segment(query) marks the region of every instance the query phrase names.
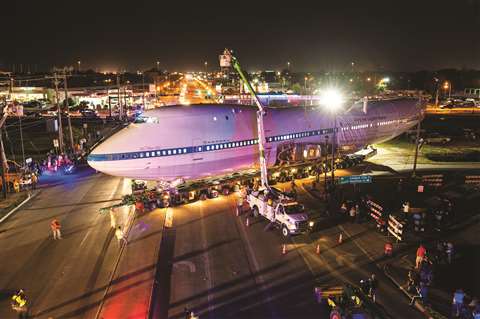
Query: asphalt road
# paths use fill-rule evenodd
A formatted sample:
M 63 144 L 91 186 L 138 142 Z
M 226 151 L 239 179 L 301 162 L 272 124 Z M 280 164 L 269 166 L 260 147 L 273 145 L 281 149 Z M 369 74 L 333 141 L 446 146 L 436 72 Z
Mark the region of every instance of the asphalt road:
M 408 300 L 383 275 L 378 266 L 382 259 L 384 238 L 365 224 L 347 224 L 339 225 L 323 222 L 316 233 L 284 239 L 278 230 L 265 230 L 266 222 L 261 219 L 250 219 L 250 227 L 245 226 L 246 214 L 235 216 L 236 195 L 224 196 L 169 209 L 173 216 L 173 228 L 163 230 L 163 217 L 166 210 L 155 210 L 136 221 L 125 253 L 128 258 L 119 263 L 120 249 L 111 230 L 109 217 L 98 213 L 99 208 L 107 206 L 129 191 L 129 181 L 90 172 L 85 172 L 62 180 L 50 180 L 50 187 L 42 189 L 38 196 L 0 226 L 0 257 L 2 261 L 0 272 L 0 318 L 16 318 L 9 306 L 9 296 L 17 288 L 25 289 L 30 301 L 34 318 L 95 318 L 98 312 L 101 318 L 146 318 L 149 306 L 157 318 L 182 318 L 185 308 L 192 309 L 203 318 L 328 318 L 325 310 L 315 302 L 313 291 L 316 285 L 338 285 L 346 282 L 355 284 L 375 273 L 380 282 L 377 302 L 393 317 L 421 318 L 420 314 L 408 306 Z M 302 188 L 298 187 L 300 201 L 312 213 L 323 214 L 323 203 Z M 63 225 L 63 240 L 55 241 L 51 238 L 49 223 L 55 216 Z M 156 289 L 151 303 L 147 302 L 154 279 L 156 273 Z M 340 246 L 337 242 L 340 232 L 345 240 Z M 320 245 L 320 255 L 315 254 L 316 244 Z M 285 256 L 281 252 L 283 243 L 287 249 Z M 117 264 L 119 270 L 114 274 Z M 141 296 L 135 300 L 132 296 Z
M 261 219 L 252 220 L 249 227 L 245 226 L 246 215 L 236 217 L 234 209 L 236 194 L 174 208 L 174 235 L 170 239 L 171 256 L 165 256 L 172 259 L 171 276 L 167 286 L 162 286 L 163 294 L 169 294 L 170 300 L 168 318 L 181 318 L 185 308 L 191 309 L 202 318 L 328 318 L 324 308 L 316 304 L 313 292 L 316 285 L 338 285 L 346 282 L 355 284 L 375 273 L 380 281 L 378 303 L 393 317 L 423 318 L 420 314 L 408 306 L 408 300 L 383 275 L 376 262 L 382 258 L 384 238 L 364 225 L 323 225 L 320 231 L 310 235 L 295 236 L 285 240 L 277 230 L 265 230 L 266 222 Z M 299 199 L 310 211 L 319 212 L 321 205 L 317 199 L 300 188 Z M 337 245 L 338 234 L 343 232 L 344 244 Z M 321 248 L 320 256 L 314 252 L 318 242 Z M 283 243 L 287 248 L 286 256 L 281 253 Z M 167 318 L 166 312 L 161 318 Z
M 0 287 L 1 291 L 0 310 L 0 319 L 17 318 L 9 306 L 9 298 L 12 292 L 20 288 L 25 290 L 31 305 L 31 314 L 36 318 L 94 318 L 108 285 L 114 267 L 119 256 L 119 246 L 110 227 L 110 221 L 108 215 L 99 214 L 98 209 L 107 206 L 127 191 L 130 185 L 122 179 L 107 176 L 87 170 L 75 176 L 71 176 L 51 182 L 53 186 L 42 189 L 36 198 L 27 204 L 8 220 L 0 226 L 0 240 L 2 244 L 0 251 Z M 54 241 L 50 231 L 50 221 L 56 217 L 62 225 L 63 239 Z M 120 212 L 118 223 L 126 222 L 126 212 Z

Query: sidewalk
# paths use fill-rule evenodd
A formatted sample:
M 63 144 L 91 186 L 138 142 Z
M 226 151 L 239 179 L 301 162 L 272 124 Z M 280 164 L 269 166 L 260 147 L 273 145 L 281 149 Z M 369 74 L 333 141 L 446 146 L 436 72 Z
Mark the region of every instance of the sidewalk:
M 427 306 L 420 301 L 415 301 L 415 307 L 429 318 L 448 318 L 451 307 L 451 296 L 446 292 L 433 285 L 428 288 L 428 299 Z M 407 285 L 408 271 L 414 266 L 413 257 L 409 257 L 408 255 L 404 255 L 384 264 L 384 273 L 411 301 L 413 294 L 407 291 Z
M 11 193 L 7 194 L 7 198 L 4 200 L 0 200 L 0 222 L 2 222 L 4 217 L 8 214 L 19 205 L 27 199 L 38 191 L 21 191 L 23 192 L 15 193 Z
M 157 209 L 136 218 L 128 234 L 128 245 L 124 246 L 123 250 L 119 259 L 109 287 L 102 301 L 102 304 L 95 318 L 101 318 L 105 319 L 114 318 L 148 318 L 152 292 L 157 264 L 160 244 L 162 236 L 165 216 L 165 210 Z

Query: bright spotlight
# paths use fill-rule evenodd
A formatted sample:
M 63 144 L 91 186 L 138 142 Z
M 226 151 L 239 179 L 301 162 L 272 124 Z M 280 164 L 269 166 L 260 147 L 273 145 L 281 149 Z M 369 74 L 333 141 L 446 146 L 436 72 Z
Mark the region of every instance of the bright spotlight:
M 328 108 L 333 112 L 337 111 L 342 105 L 344 102 L 344 98 L 342 94 L 338 89 L 333 88 L 329 88 L 322 91 L 320 99 L 320 103 Z

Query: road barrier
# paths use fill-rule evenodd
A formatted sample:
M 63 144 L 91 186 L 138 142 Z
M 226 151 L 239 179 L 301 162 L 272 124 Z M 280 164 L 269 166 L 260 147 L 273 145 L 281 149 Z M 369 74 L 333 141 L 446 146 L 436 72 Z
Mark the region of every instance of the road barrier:
M 476 185 L 480 185 L 480 175 L 469 175 L 465 176 L 465 184 Z
M 388 232 L 396 238 L 397 242 L 399 242 L 403 240 L 403 226 L 405 225 L 394 216 L 393 215 L 389 215 L 388 224 L 387 228 Z
M 369 211 L 369 215 L 376 221 L 377 227 L 380 231 L 384 231 L 385 222 L 383 218 L 383 214 L 384 210 L 382 206 L 375 202 L 371 200 L 367 200 L 366 205 L 368 207 Z
M 426 175 L 422 176 L 422 184 L 428 185 L 432 187 L 439 187 L 443 185 L 443 181 L 444 177 L 443 174 L 433 174 L 431 175 Z

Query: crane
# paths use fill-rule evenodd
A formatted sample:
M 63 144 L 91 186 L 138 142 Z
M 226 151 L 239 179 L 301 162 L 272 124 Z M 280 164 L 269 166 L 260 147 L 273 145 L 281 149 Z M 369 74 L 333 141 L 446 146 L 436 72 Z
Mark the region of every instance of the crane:
M 266 142 L 265 138 L 264 123 L 263 119 L 265 114 L 265 110 L 254 90 L 244 73 L 237 58 L 233 56 L 232 51 L 228 50 L 224 50 L 230 57 L 231 62 L 233 67 L 239 75 L 242 80 L 246 85 L 249 92 L 252 96 L 258 109 L 257 112 L 257 120 L 258 140 L 259 154 L 260 158 L 259 162 L 260 168 L 261 182 L 262 186 L 271 191 L 268 181 L 267 164 L 265 156 L 265 146 Z

